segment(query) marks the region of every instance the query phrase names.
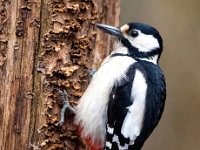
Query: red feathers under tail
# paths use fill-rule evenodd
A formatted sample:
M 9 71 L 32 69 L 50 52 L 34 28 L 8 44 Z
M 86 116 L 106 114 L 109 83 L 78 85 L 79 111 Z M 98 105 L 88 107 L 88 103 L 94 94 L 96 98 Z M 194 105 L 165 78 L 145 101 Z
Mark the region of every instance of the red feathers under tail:
M 88 138 L 83 138 L 85 143 L 86 143 L 87 147 L 87 150 L 103 150 L 103 148 L 102 144 L 99 143 L 101 142 L 94 143 L 91 137 L 86 137 Z M 82 130 L 80 127 L 78 130 L 80 136 L 81 136 Z

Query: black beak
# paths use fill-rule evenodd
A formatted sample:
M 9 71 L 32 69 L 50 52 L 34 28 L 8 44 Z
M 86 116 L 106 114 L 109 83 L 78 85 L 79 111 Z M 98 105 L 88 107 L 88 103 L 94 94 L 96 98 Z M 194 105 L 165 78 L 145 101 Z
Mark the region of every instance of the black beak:
M 109 25 L 101 24 L 96 24 L 97 27 L 107 33 L 114 36 L 119 39 L 123 39 L 124 37 L 120 29 Z

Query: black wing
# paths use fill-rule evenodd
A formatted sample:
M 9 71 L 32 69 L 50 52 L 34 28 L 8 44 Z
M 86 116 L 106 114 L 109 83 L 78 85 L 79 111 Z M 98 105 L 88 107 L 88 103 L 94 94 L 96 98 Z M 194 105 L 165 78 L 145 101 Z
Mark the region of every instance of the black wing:
M 159 66 L 149 62 L 144 61 L 140 61 L 130 66 L 126 74 L 127 78 L 122 80 L 122 82 L 114 87 L 110 96 L 110 99 L 108 107 L 108 117 L 106 143 L 105 149 L 112 150 L 118 150 L 120 146 L 126 149 L 131 150 L 140 150 L 142 147 L 145 141 L 149 136 L 157 125 L 161 117 L 164 107 L 165 100 L 166 96 L 166 92 L 165 81 L 164 76 Z M 147 85 L 146 105 L 145 110 L 143 125 L 142 129 L 139 136 L 135 140 L 133 145 L 129 145 L 130 141 L 129 138 L 125 138 L 121 133 L 121 129 L 125 118 L 128 112 L 127 106 L 128 108 L 133 102 L 131 99 L 131 91 L 136 69 L 140 70 L 143 74 L 146 79 Z M 114 137 L 117 136 L 117 140 L 116 137 Z
M 165 101 L 166 97 L 166 90 L 165 79 L 163 74 L 162 71 L 158 65 L 155 65 L 152 63 L 144 61 L 142 61 L 137 64 L 136 64 L 138 69 L 144 73 L 147 81 L 147 87 L 146 104 L 146 108 L 144 117 L 143 126 L 142 130 L 140 134 L 136 139 L 133 146 L 132 144 L 128 149 L 129 150 L 140 150 L 142 147 L 147 138 L 148 138 L 154 129 L 157 125 L 162 115 L 164 108 Z
M 107 117 L 108 115 L 107 132 L 106 139 L 107 145 L 106 143 L 105 149 L 111 150 L 117 150 L 119 145 L 123 147 L 127 144 L 129 143 L 129 139 L 124 137 L 121 133 L 121 131 L 122 125 L 128 111 L 128 110 L 126 107 L 130 106 L 133 102 L 131 99 L 131 94 L 132 84 L 134 79 L 135 73 L 135 68 L 134 64 L 130 66 L 126 73 L 126 78 L 122 79 L 120 83 L 119 83 L 113 87 L 108 106 Z M 117 138 L 113 136 L 117 136 L 118 138 L 117 140 L 113 138 Z

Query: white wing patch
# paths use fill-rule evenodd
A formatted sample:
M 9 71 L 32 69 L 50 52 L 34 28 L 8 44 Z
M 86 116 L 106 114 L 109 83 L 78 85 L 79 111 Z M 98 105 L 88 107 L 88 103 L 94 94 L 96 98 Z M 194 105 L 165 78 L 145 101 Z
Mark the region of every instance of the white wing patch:
M 152 35 L 148 35 L 143 33 L 139 30 L 137 30 L 139 34 L 136 38 L 134 38 L 128 35 L 126 35 L 126 37 L 131 43 L 134 47 L 139 48 L 137 49 L 141 52 L 149 52 L 153 51 L 158 48 L 160 48 L 160 46 L 158 40 Z M 154 56 L 147 58 L 140 58 L 141 60 L 145 60 L 151 62 L 155 64 L 157 64 L 158 60 L 158 56 L 156 53 Z
M 130 138 L 130 143 L 131 145 L 134 144 L 134 140 L 139 136 L 142 128 L 143 118 L 144 118 L 145 104 L 146 95 L 147 87 L 146 81 L 143 74 L 138 70 L 136 70 L 135 75 L 134 81 L 133 81 L 131 97 L 133 101 L 133 103 L 132 105 L 128 107 L 129 111 L 126 116 L 123 123 L 121 131 L 122 135 L 126 138 Z
M 104 145 L 106 132 L 107 114 L 107 108 L 111 91 L 114 85 L 115 84 L 121 80 L 122 78 L 126 78 L 125 74 L 130 65 L 134 64 L 136 61 L 132 58 L 124 56 L 123 57 L 119 56 L 117 57 L 107 58 L 102 64 L 98 71 L 94 74 L 93 78 L 87 89 L 81 98 L 79 103 L 76 109 L 76 112 L 75 123 L 80 125 L 82 128 L 82 136 L 85 137 L 90 136 L 93 138 L 93 142 L 99 142 Z

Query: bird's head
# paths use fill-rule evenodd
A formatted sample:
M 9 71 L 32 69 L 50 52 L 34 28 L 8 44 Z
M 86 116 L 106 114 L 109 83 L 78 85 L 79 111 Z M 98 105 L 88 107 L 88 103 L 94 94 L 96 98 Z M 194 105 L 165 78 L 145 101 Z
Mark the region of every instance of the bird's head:
M 102 24 L 96 24 L 97 27 L 107 33 L 114 36 L 121 42 L 122 46 L 126 47 L 128 49 L 128 53 L 133 57 L 137 58 L 138 59 L 143 59 L 150 60 L 156 63 L 157 63 L 159 59 L 163 49 L 163 46 L 162 39 L 158 31 L 153 27 L 149 25 L 141 23 L 129 23 L 119 27 L 119 28 L 108 25 Z

